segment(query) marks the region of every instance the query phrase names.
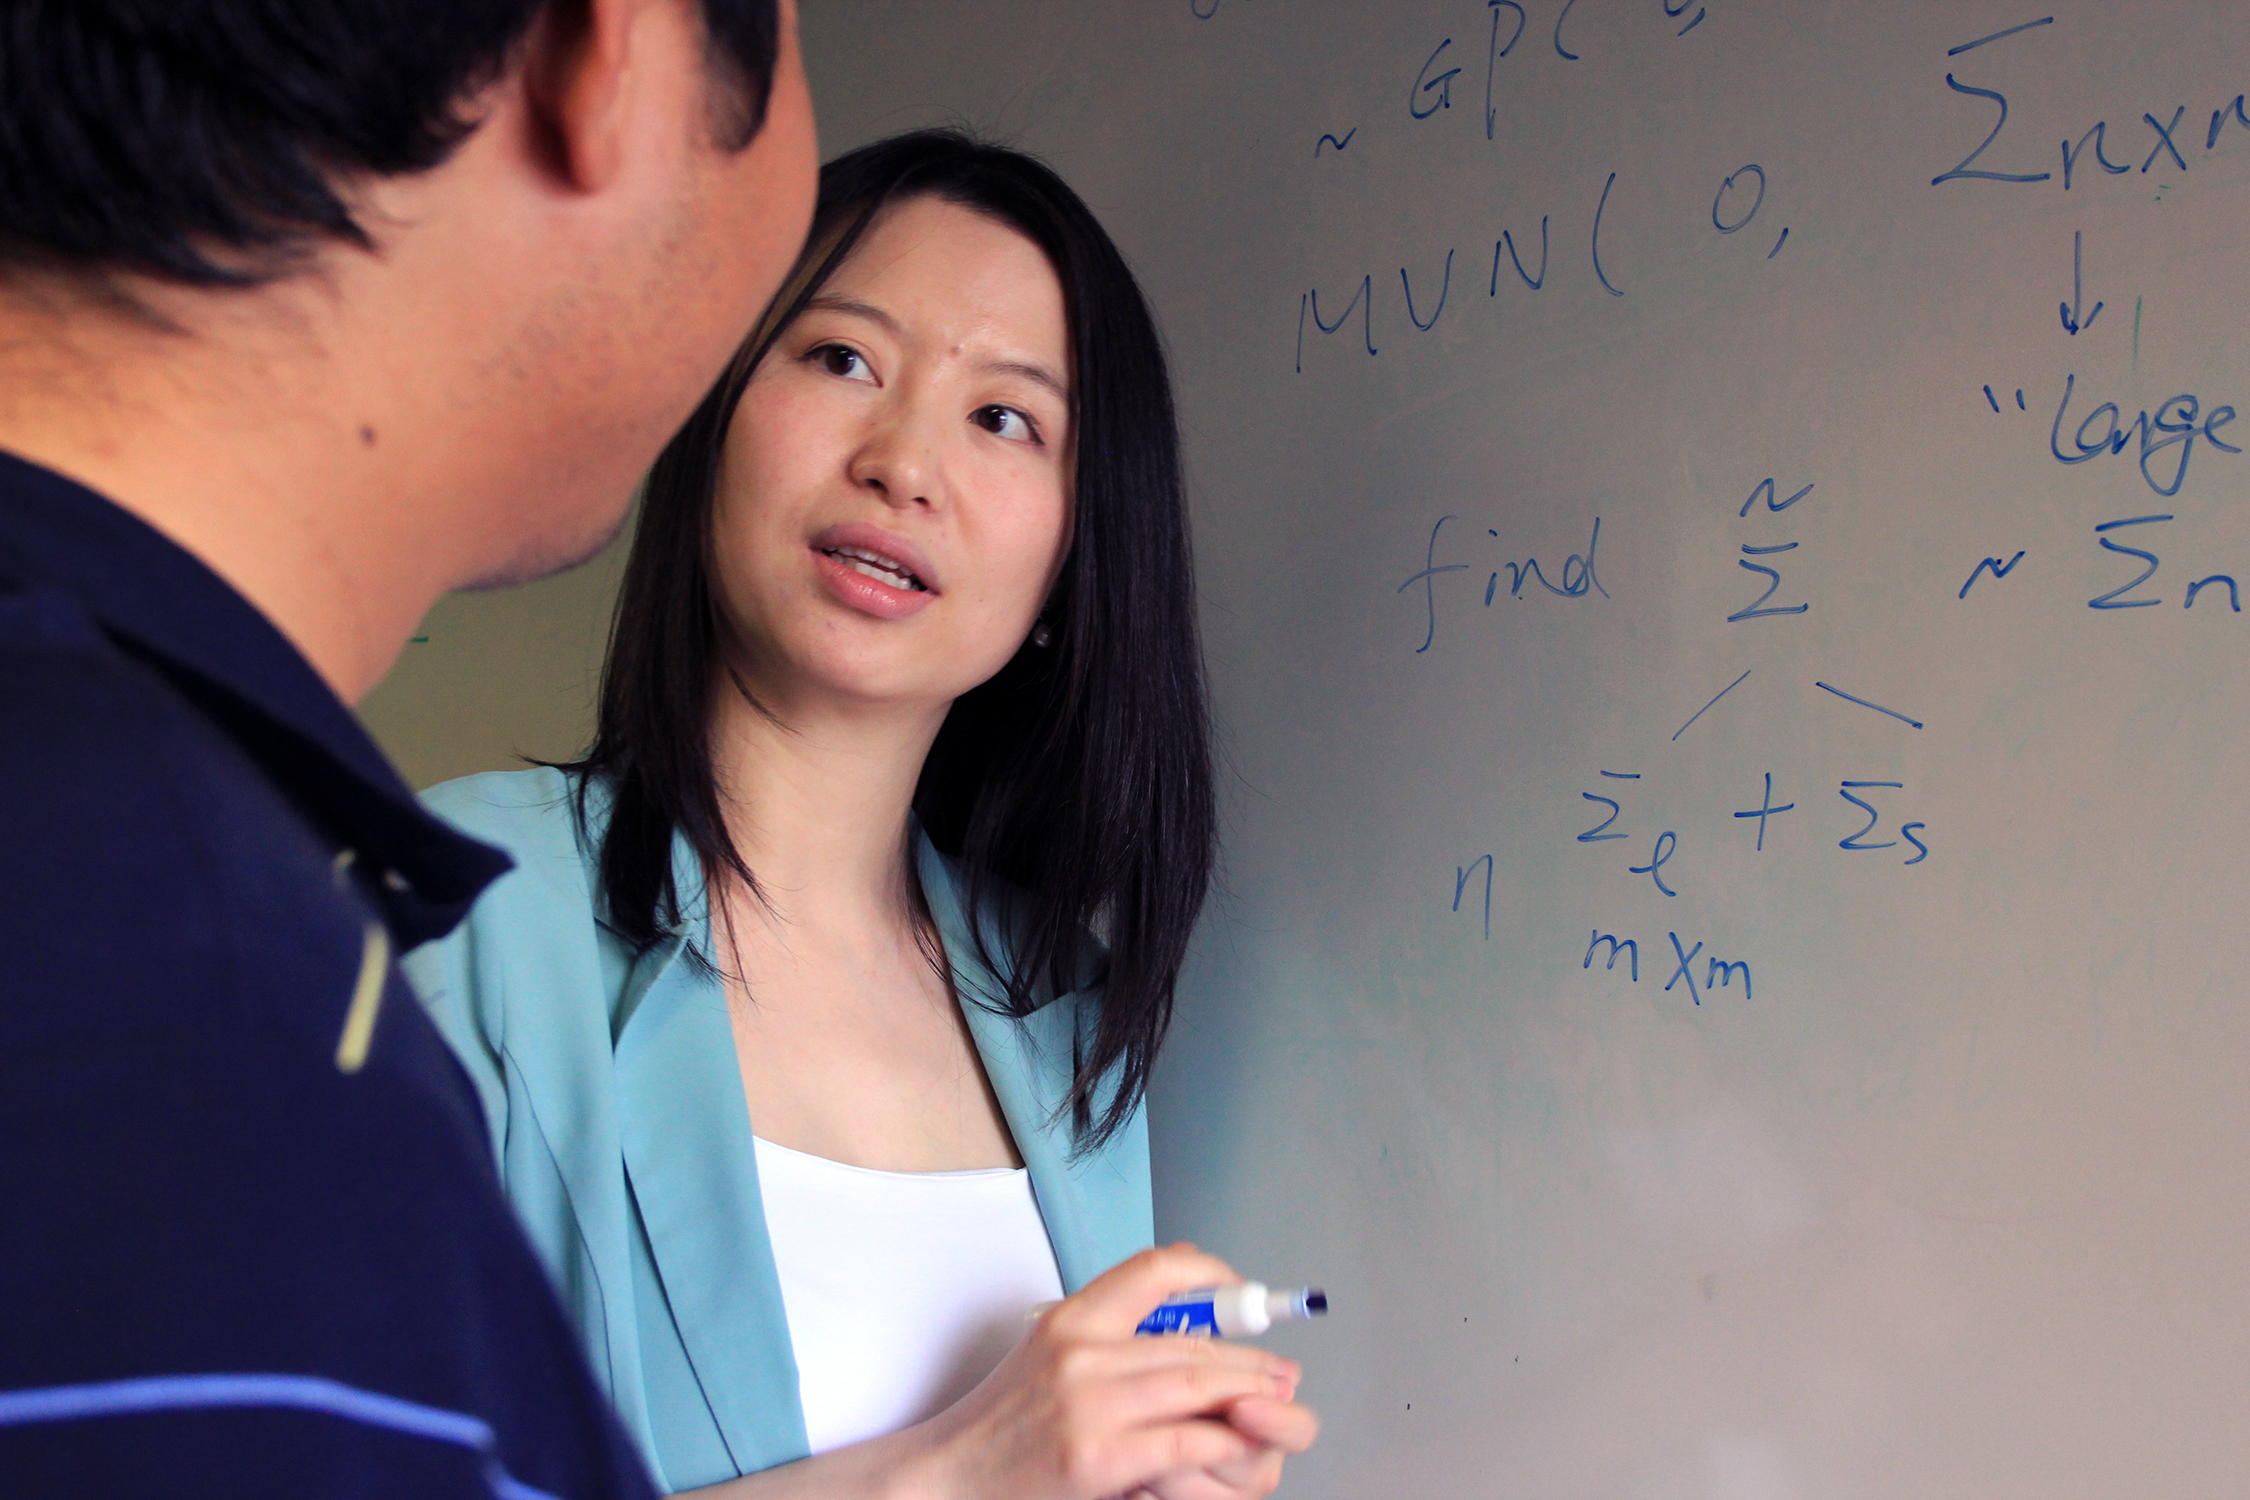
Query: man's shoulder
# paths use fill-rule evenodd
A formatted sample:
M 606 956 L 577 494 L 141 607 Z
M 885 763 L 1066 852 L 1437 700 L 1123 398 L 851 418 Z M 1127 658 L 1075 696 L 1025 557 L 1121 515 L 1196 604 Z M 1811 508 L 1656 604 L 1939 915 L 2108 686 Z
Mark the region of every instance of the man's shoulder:
M 109 638 L 69 593 L 0 589 L 0 1139 L 0 1260 L 33 1292 L 0 1308 L 0 1384 L 46 1403 L 30 1416 L 0 1414 L 0 1473 L 92 1477 L 92 1490 L 140 1491 L 169 1464 L 188 1493 L 246 1492 L 323 1493 L 381 1474 L 401 1493 L 460 1494 L 503 1488 L 641 1496 L 647 1491 L 491 1174 L 472 1098 L 451 1057 L 396 978 L 374 909 L 333 860 L 329 840 L 183 687 Z
M 6 706 L 5 730 L 0 732 L 0 765 L 12 773 L 0 787 L 0 795 L 27 809 L 44 803 L 75 802 L 82 796 L 149 807 L 191 778 L 206 777 L 223 761 L 231 771 L 248 763 L 225 753 L 226 738 L 156 670 L 111 640 L 75 596 L 50 587 L 10 590 L 0 584 L 0 705 Z M 82 833 L 141 832 L 112 822 L 81 828 Z
M 0 762 L 13 770 L 44 773 L 50 781 L 66 785 L 87 779 L 128 760 L 147 760 L 153 751 L 150 736 L 183 726 L 186 709 L 155 675 L 111 641 L 77 598 L 60 588 L 0 586 L 0 704 L 7 706 L 6 731 L 0 736 Z M 0 786 L 0 793 L 34 801 L 36 789 L 19 775 Z
M 56 589 L 0 591 L 0 866 L 9 871 L 0 892 L 0 942 L 23 996 L 10 1010 L 20 1024 L 69 997 L 70 1015 L 95 1025 L 129 1019 L 104 1008 L 179 1000 L 181 985 L 233 986 L 252 948 L 262 969 L 328 968 L 356 957 L 360 931 L 351 906 L 334 890 L 322 841 L 238 748 L 158 672 L 109 640 L 72 596 Z

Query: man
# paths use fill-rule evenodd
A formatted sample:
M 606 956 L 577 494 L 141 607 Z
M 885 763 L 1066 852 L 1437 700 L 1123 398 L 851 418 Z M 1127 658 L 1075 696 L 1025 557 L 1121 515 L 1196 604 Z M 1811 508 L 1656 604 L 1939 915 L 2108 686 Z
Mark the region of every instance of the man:
M 810 216 L 814 147 L 790 4 L 753 0 L 0 0 L 0 1221 L 0 1490 L 9 1495 L 640 1496 L 648 1484 L 576 1352 L 576 1341 L 494 1182 L 475 1097 L 395 971 L 396 954 L 449 928 L 506 861 L 425 816 L 349 714 L 442 591 L 533 578 L 588 556 L 613 532 L 636 476 L 705 390 L 788 266 Z

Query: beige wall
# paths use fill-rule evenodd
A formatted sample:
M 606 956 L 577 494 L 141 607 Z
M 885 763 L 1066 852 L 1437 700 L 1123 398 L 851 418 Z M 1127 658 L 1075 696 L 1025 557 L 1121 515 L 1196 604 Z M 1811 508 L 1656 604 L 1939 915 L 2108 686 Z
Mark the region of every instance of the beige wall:
M 437 603 L 393 671 L 361 707 L 361 717 L 415 788 L 475 772 L 520 768 L 525 756 L 558 760 L 578 753 L 590 737 L 602 655 L 615 591 L 629 544 L 629 534 L 622 534 L 602 555 L 576 570 L 523 588 L 493 593 L 451 595 Z

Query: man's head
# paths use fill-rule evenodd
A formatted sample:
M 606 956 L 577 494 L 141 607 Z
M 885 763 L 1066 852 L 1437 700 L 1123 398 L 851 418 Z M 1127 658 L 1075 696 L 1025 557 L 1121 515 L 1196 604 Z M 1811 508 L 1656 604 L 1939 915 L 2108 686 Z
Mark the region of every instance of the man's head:
M 442 163 L 478 123 L 474 97 L 521 53 L 536 22 L 560 32 L 587 29 L 587 6 L 567 0 L 8 0 L 0 19 L 0 262 L 116 268 L 196 284 L 242 284 L 287 271 L 324 237 L 372 249 L 373 241 L 348 199 L 352 179 L 419 172 Z M 763 123 L 781 40 L 775 0 L 707 0 L 700 5 L 712 70 L 708 98 L 717 144 L 744 147 Z
M 0 0 L 0 330 L 16 348 L 45 341 L 95 373 L 83 387 L 138 405 L 92 441 L 51 445 L 66 460 L 162 427 L 169 399 L 117 371 L 170 362 L 200 383 L 179 405 L 213 399 L 207 365 L 231 352 L 248 409 L 241 441 L 293 444 L 272 471 L 302 473 L 324 422 L 372 455 L 397 440 L 417 446 L 402 483 L 456 496 L 444 518 L 445 587 L 526 577 L 576 559 L 608 535 L 638 473 L 707 387 L 788 268 L 810 214 L 814 165 L 811 123 L 789 0 Z M 257 370 L 341 367 L 258 395 Z M 133 488 L 96 458 L 78 467 L 116 492 Z M 349 443 L 331 467 L 348 490 Z

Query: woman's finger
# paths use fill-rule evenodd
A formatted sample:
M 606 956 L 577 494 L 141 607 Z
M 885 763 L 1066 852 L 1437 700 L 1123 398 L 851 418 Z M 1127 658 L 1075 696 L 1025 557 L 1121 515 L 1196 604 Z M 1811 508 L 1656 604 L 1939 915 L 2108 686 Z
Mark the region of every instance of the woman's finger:
M 1224 1422 L 1192 1418 L 1186 1421 L 1133 1428 L 1116 1434 L 1093 1449 L 1071 1456 L 1068 1479 L 1079 1493 L 1110 1494 L 1135 1485 L 1155 1485 L 1161 1477 L 1243 1462 L 1258 1449 Z
M 1042 1321 L 1073 1337 L 1116 1338 L 1127 1337 L 1158 1304 L 1177 1293 L 1207 1286 L 1233 1284 L 1243 1279 L 1223 1261 L 1184 1242 L 1143 1251 L 1102 1274 L 1048 1313 Z
M 1272 1393 L 1289 1400 L 1302 1371 L 1294 1361 L 1250 1345 L 1190 1336 L 1135 1337 L 1064 1342 L 1067 1336 L 1048 1331 L 1048 1353 L 1056 1378 L 1067 1381 L 1092 1381 L 1123 1378 L 1166 1369 L 1191 1366 L 1234 1369 L 1253 1373 L 1272 1384 Z
M 1257 1500 L 1277 1488 L 1282 1474 L 1284 1455 L 1270 1449 L 1260 1449 L 1238 1461 L 1162 1476 L 1147 1486 L 1147 1491 L 1159 1500 Z
M 1248 1399 L 1286 1406 L 1277 1399 L 1281 1385 L 1262 1372 L 1212 1363 L 1184 1363 L 1150 1370 L 1107 1382 L 1099 1391 L 1099 1414 L 1102 1421 L 1120 1426 L 1158 1425 L 1196 1416 L 1214 1416 L 1243 1431 L 1226 1416 L 1232 1407 Z M 1294 1432 L 1285 1419 L 1256 1410 L 1251 1422 L 1266 1422 Z M 1263 1441 L 1253 1433 L 1244 1433 L 1250 1441 Z
M 1292 1401 L 1250 1395 L 1230 1403 L 1223 1414 L 1229 1425 L 1252 1442 L 1288 1454 L 1302 1453 L 1311 1447 L 1318 1436 L 1320 1425 L 1317 1415 L 1309 1409 Z

